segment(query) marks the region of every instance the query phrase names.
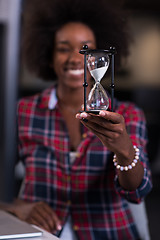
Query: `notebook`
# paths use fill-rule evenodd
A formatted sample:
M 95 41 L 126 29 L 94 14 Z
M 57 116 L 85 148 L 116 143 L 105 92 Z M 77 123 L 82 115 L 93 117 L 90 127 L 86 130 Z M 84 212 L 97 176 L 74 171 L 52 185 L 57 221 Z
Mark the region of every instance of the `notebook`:
M 0 210 L 0 239 L 18 239 L 25 238 L 42 236 L 42 231 L 33 227 L 33 226 L 25 222 L 20 220 L 14 216 L 4 211 Z

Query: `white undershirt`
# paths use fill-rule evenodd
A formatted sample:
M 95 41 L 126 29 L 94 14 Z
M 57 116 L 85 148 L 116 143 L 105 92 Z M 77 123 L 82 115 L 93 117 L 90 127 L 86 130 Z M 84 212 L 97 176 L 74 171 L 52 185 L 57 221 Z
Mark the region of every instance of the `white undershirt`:
M 69 215 L 65 224 L 63 228 L 62 232 L 60 236 L 60 239 L 67 240 L 77 240 L 77 238 L 74 231 L 73 230 L 72 222 L 71 217 L 70 215 Z M 71 163 L 72 165 L 75 160 L 77 153 L 75 152 L 70 152 L 70 165 Z
M 67 221 L 65 224 L 63 228 L 62 232 L 60 236 L 60 239 L 67 240 L 77 240 L 77 238 L 73 230 L 71 218 L 69 215 Z

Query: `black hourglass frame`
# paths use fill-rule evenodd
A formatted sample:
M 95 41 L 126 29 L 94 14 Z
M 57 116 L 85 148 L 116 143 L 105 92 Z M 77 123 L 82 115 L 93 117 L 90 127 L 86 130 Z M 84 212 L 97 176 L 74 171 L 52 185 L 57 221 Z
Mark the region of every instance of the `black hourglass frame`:
M 110 47 L 110 49 L 109 50 L 95 49 L 88 49 L 88 46 L 86 45 L 84 45 L 82 50 L 79 51 L 80 54 L 84 54 L 84 81 L 83 85 L 84 89 L 84 110 L 85 112 L 89 112 L 91 113 L 93 111 L 86 111 L 86 88 L 88 87 L 87 78 L 87 63 L 86 58 L 88 54 L 93 53 L 99 52 L 106 53 L 111 56 L 111 82 L 110 86 L 111 90 L 111 110 L 113 113 L 114 109 L 114 87 L 115 89 L 114 80 L 114 55 L 116 54 L 116 50 L 115 47 Z M 97 114 L 99 113 L 98 109 L 95 113 L 95 111 L 92 113 Z

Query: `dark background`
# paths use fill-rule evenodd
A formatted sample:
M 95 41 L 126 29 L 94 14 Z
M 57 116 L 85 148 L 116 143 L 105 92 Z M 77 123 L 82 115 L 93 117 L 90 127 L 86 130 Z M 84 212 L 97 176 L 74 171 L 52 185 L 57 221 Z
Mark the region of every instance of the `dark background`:
M 120 70 L 115 77 L 115 97 L 121 100 L 129 100 L 134 102 L 144 110 L 146 116 L 149 140 L 148 149 L 149 158 L 152 171 L 153 181 L 153 191 L 147 196 L 146 201 L 147 215 L 148 213 L 151 240 L 155 240 L 159 239 L 160 227 L 159 221 L 160 209 L 159 202 L 160 204 L 160 120 L 159 122 L 160 116 L 160 5 L 159 1 L 151 0 L 153 1 L 137 0 L 126 0 L 124 4 L 124 9 L 131 11 L 130 16 L 130 22 L 131 32 L 135 40 L 131 43 L 130 54 L 127 59 L 125 59 Z M 33 94 L 50 85 L 51 83 L 45 83 L 41 80 L 36 78 L 26 71 L 25 67 L 21 67 L 20 88 L 19 90 L 20 96 L 29 95 Z M 103 81 L 104 86 L 108 88 L 110 79 L 108 76 Z
M 144 110 L 146 116 L 149 140 L 148 146 L 148 151 L 153 180 L 153 190 L 146 198 L 146 205 L 149 221 L 151 240 L 158 240 L 160 232 L 159 216 L 160 214 L 160 150 L 160 96 L 160 5 L 159 1 L 154 0 L 150 1 L 142 0 L 124 0 L 124 8 L 126 11 L 130 10 L 130 24 L 131 30 L 134 40 L 131 44 L 129 56 L 123 61 L 122 68 L 115 74 L 115 97 L 121 100 L 127 100 L 135 102 L 140 107 Z M 37 78 L 26 70 L 25 66 L 20 64 L 19 69 L 19 77 L 17 98 L 34 94 L 42 90 L 52 84 L 51 82 L 47 83 L 43 82 L 42 80 Z M 22 178 L 24 173 L 23 168 L 19 167 L 15 169 L 15 196 L 17 196 Z M 110 78 L 107 74 L 102 83 L 107 88 L 110 84 Z M 0 101 L 3 102 L 2 97 L 3 93 L 1 88 L 0 90 Z M 2 39 L 2 30 L 0 33 L 0 42 Z M 2 67 L 3 61 L 0 57 L 0 63 Z M 0 71 L 0 79 L 2 78 L 2 74 Z M 116 3 L 119 0 L 112 0 Z M 4 48 L 0 48 L 1 51 Z

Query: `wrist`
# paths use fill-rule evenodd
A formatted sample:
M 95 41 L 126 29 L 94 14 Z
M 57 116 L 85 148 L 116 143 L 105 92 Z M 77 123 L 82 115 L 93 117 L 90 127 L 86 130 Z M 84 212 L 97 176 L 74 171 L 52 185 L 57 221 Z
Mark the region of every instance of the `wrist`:
M 115 166 L 117 170 L 123 171 L 127 171 L 130 170 L 135 167 L 137 163 L 139 160 L 139 149 L 135 146 L 133 146 L 134 150 L 134 156 L 133 160 L 125 164 L 124 162 L 122 166 L 121 164 L 122 164 L 121 162 L 117 160 L 117 158 L 116 154 L 114 154 L 113 159 L 114 166 Z

